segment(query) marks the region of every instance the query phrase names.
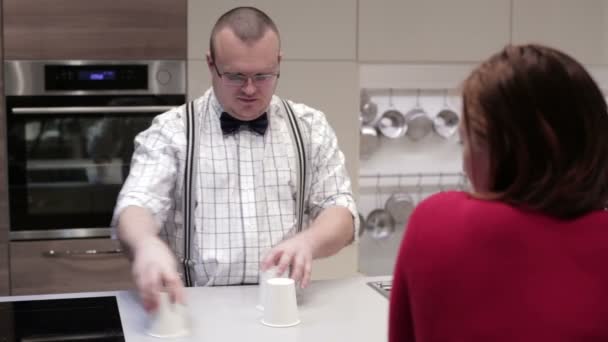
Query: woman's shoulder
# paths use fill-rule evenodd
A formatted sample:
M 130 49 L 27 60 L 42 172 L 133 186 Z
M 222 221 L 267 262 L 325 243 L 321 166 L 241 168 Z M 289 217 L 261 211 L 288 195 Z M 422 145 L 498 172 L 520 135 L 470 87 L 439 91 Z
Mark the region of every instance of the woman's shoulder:
M 475 196 L 468 192 L 462 191 L 444 191 L 429 196 L 418 205 L 417 209 L 424 212 L 433 212 L 438 210 L 442 210 L 442 213 L 449 212 L 455 212 L 462 213 L 470 210 L 478 213 L 480 211 L 491 211 L 495 213 L 514 214 L 525 214 L 524 212 L 513 206 L 503 202 L 489 199 L 482 199 Z
M 424 200 L 419 204 L 423 205 L 427 205 L 431 204 L 444 203 L 447 201 L 461 201 L 466 200 L 470 198 L 469 192 L 459 191 L 443 191 L 431 195 Z
M 466 226 L 466 230 L 473 229 L 475 225 L 483 224 L 487 224 L 488 220 L 493 221 L 500 221 L 517 216 L 521 215 L 517 209 L 498 201 L 479 199 L 467 192 L 461 191 L 446 191 L 431 195 L 421 202 L 417 206 L 412 214 L 408 227 L 414 229 L 422 228 L 427 231 L 448 229 L 451 233 L 457 231 L 459 227 Z
M 416 226 L 423 226 L 426 231 L 448 229 L 455 232 L 460 227 L 474 233 L 479 228 L 485 231 L 487 227 L 494 227 L 493 231 L 513 231 L 512 227 L 525 227 L 529 226 L 546 227 L 605 225 L 608 221 L 608 211 L 594 211 L 572 220 L 563 220 L 533 210 L 529 210 L 500 201 L 478 198 L 467 192 L 455 191 L 441 192 L 430 196 L 419 204 L 411 215 L 410 226 L 417 230 Z
M 416 229 L 422 225 L 426 230 L 431 226 L 436 226 L 443 227 L 445 222 L 455 223 L 455 216 L 460 215 L 463 207 L 467 206 L 471 198 L 468 193 L 460 191 L 446 191 L 431 195 L 422 201 L 417 205 L 409 219 L 408 226 L 408 230 Z
M 471 201 L 479 202 L 471 197 L 469 193 L 462 191 L 445 191 L 437 193 L 431 195 L 419 203 L 420 204 L 416 207 L 416 211 L 423 212 L 436 212 L 438 210 L 450 209 L 454 209 L 454 206 L 459 206 L 464 205 L 467 203 L 471 204 Z

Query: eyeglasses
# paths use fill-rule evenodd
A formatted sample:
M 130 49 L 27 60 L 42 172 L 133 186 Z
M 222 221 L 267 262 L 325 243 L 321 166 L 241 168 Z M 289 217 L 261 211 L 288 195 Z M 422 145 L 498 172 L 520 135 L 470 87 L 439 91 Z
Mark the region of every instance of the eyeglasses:
M 245 75 L 240 73 L 236 73 L 226 72 L 221 73 L 217 67 L 216 63 L 212 63 L 217 74 L 227 85 L 235 87 L 243 87 L 247 84 L 249 79 L 251 79 L 253 84 L 257 87 L 263 87 L 272 84 L 280 75 L 280 73 L 273 73 L 257 74 L 250 76 Z

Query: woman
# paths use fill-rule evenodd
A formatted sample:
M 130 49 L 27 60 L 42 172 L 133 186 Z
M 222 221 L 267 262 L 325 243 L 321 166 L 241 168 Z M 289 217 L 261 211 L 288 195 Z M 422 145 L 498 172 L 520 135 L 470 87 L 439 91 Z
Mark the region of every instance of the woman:
M 602 92 L 580 64 L 562 52 L 538 45 L 507 46 L 474 70 L 463 85 L 463 117 L 460 132 L 463 143 L 463 166 L 472 184 L 473 192 L 445 192 L 432 196 L 417 207 L 409 222 L 396 265 L 390 305 L 389 341 L 585 341 L 608 340 L 608 213 L 605 208 L 608 201 L 608 113 Z

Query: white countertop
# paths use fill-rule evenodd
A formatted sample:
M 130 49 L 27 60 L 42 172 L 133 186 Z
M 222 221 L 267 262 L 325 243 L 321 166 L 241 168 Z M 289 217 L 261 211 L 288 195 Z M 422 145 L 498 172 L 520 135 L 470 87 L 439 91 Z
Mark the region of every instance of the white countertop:
M 192 321 L 192 334 L 184 338 L 171 339 L 171 341 L 233 341 L 262 342 L 279 341 L 283 342 L 298 341 L 332 341 L 366 342 L 387 340 L 388 316 L 388 300 L 366 284 L 370 281 L 391 279 L 389 277 L 354 277 L 349 279 L 318 281 L 314 282 L 307 288 L 301 291 L 299 306 L 300 324 L 286 328 L 272 328 L 261 324 L 262 313 L 255 308 L 258 298 L 258 285 L 186 288 L 188 308 Z M 25 300 L 106 296 L 116 296 L 119 307 L 126 342 L 153 341 L 157 342 L 161 339 L 146 335 L 145 330 L 148 323 L 148 316 L 143 309 L 136 294 L 129 291 L 80 293 L 71 294 L 28 296 L 0 297 L 0 302 Z

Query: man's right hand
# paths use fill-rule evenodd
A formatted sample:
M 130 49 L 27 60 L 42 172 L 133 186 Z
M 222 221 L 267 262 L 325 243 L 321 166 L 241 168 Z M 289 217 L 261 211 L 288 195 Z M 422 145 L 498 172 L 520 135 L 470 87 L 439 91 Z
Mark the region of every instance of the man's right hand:
M 143 240 L 138 242 L 133 251 L 133 266 L 132 270 L 134 279 L 144 307 L 148 311 L 153 311 L 157 309 L 159 298 L 160 291 L 167 291 L 172 301 L 175 302 L 184 303 L 184 287 L 177 271 L 177 266 L 175 258 L 169 248 L 161 239 L 156 236 L 148 236 Z

